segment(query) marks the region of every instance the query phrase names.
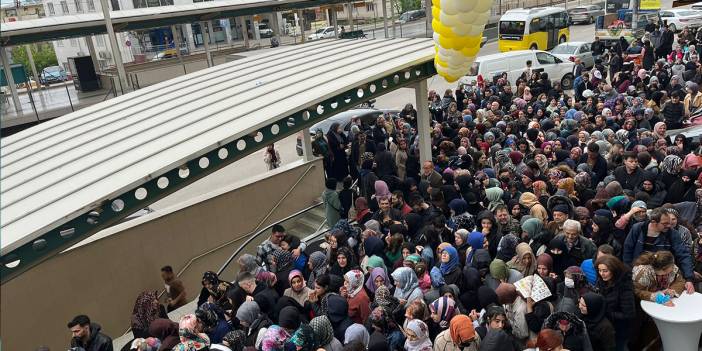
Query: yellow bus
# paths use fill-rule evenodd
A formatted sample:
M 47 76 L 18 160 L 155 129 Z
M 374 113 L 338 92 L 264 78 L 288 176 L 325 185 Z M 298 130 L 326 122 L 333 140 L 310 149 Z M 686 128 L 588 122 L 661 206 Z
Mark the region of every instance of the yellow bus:
M 570 19 L 565 9 L 553 7 L 537 7 L 539 8 L 521 9 L 515 9 L 507 11 L 502 15 L 498 24 L 498 47 L 501 52 L 530 49 L 537 50 L 549 50 L 559 44 L 568 41 L 570 37 L 569 29 Z

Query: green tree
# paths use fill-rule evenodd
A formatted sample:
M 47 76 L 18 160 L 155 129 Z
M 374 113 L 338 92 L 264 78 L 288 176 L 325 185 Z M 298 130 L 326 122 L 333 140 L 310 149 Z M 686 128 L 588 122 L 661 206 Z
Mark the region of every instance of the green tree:
M 57 59 L 53 46 L 48 43 L 30 44 L 32 54 L 37 71 L 39 73 L 46 67 L 59 65 Z M 20 46 L 16 46 L 12 48 L 12 57 L 13 63 L 22 64 L 29 75 L 32 76 L 31 68 L 24 44 Z M 36 81 L 36 76 L 32 78 Z
M 408 11 L 415 10 L 419 10 L 421 7 L 421 0 L 394 0 L 394 3 L 395 11 L 398 16 L 403 13 Z

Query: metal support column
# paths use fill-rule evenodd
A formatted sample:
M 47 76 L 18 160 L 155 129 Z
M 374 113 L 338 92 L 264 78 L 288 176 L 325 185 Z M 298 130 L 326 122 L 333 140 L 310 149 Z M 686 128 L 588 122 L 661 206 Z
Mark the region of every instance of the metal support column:
M 390 11 L 392 30 L 392 37 L 393 39 L 396 38 L 396 25 L 394 17 L 395 14 L 394 9 L 394 0 L 390 0 Z
M 101 0 L 101 6 L 108 34 L 108 38 L 112 52 L 113 59 L 117 70 L 120 86 L 120 90 L 123 95 L 128 89 L 128 85 L 125 71 L 122 59 L 122 55 L 118 45 L 117 39 L 111 19 L 110 14 L 110 8 L 107 0 Z
M 303 134 L 302 146 L 303 150 L 303 155 L 305 162 L 307 162 L 312 160 L 316 157 L 313 155 L 312 146 L 311 144 L 312 142 L 310 133 L 306 130 L 303 130 L 302 134 Z
M 352 15 L 353 9 L 353 5 L 350 1 L 347 5 L 348 7 L 348 13 L 347 15 L 348 19 L 348 23 L 349 27 L 348 31 L 353 31 L 353 13 Z
M 387 0 L 382 0 L 382 9 L 383 23 L 384 37 L 387 38 L 389 37 L 388 27 L 387 16 Z
M 432 0 L 425 0 L 425 11 L 426 15 L 425 30 L 426 37 L 429 38 L 433 37 L 432 21 L 433 17 L 432 12 Z
M 419 142 L 420 162 L 428 161 L 432 161 L 431 146 L 431 139 L 430 135 L 431 129 L 431 116 L 427 102 L 428 92 L 427 80 L 421 80 L 421 81 L 412 85 L 415 92 L 417 114 L 418 132 Z
M 249 36 L 248 28 L 246 24 L 247 17 L 238 17 L 238 19 L 241 24 L 241 30 L 244 41 L 244 47 L 249 50 L 250 45 L 249 40 Z
M 270 39 L 277 38 L 280 42 L 281 35 L 282 33 L 279 20 L 279 13 L 274 11 L 271 15 L 271 24 L 273 32 L 273 37 Z
M 301 39 L 301 43 L 305 43 L 306 40 L 305 35 L 305 24 L 303 14 L 303 10 L 301 9 L 297 11 L 298 21 L 298 25 L 300 29 Z
M 210 39 L 208 27 L 208 22 L 200 22 L 200 26 L 201 32 L 203 35 L 203 39 L 206 55 L 207 66 L 210 67 L 214 66 L 210 50 Z
M 5 76 L 8 87 L 9 86 L 15 110 L 17 114 L 21 114 L 22 110 L 15 82 L 12 73 L 11 68 L 8 57 L 8 52 L 6 51 L 10 48 L 2 47 L 0 49 L 0 58 L 2 61 L 3 69 Z
M 86 45 L 87 47 L 95 68 L 97 72 L 101 71 L 99 64 L 98 58 L 94 44 L 92 35 L 89 35 L 85 37 Z
M 176 25 L 171 25 L 170 27 L 173 37 L 173 41 L 176 48 L 176 54 L 178 58 L 182 60 L 182 55 L 180 50 L 182 41 L 180 37 L 180 33 L 177 28 Z
M 337 14 L 337 10 L 336 5 L 331 5 L 333 6 L 331 10 L 331 25 L 333 26 L 335 35 L 335 38 L 339 39 L 339 32 Z
M 28 45 L 25 45 L 25 48 L 30 65 L 31 70 L 33 74 L 34 79 L 39 85 L 39 77 L 33 57 L 30 44 L 26 44 Z M 41 89 L 41 87 L 38 88 Z

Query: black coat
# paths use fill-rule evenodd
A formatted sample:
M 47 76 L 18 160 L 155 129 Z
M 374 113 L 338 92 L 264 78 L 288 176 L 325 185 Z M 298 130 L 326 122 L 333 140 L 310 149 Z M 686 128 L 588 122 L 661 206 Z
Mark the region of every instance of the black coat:
M 596 284 L 596 288 L 601 295 L 605 298 L 606 306 L 606 315 L 609 320 L 616 324 L 628 321 L 634 317 L 636 312 L 632 275 L 629 270 L 623 274 L 610 286 L 599 278 Z
M 260 283 L 256 283 L 256 287 L 253 293 L 254 301 L 261 307 L 261 312 L 265 314 L 272 320 L 277 319 L 275 308 L 277 301 L 279 297 L 278 293 L 274 290 Z
M 90 323 L 90 337 L 87 342 L 84 344 L 74 337 L 71 341 L 71 347 L 81 347 L 87 351 L 113 351 L 112 339 L 108 336 L 102 333 L 101 332 L 101 326 L 96 323 Z

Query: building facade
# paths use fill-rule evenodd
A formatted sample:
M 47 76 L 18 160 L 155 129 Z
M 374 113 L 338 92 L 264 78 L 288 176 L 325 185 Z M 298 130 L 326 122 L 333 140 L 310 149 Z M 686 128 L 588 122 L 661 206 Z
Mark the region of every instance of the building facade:
M 44 7 L 41 0 L 31 0 L 27 1 L 23 1 L 18 4 L 14 2 L 10 4 L 2 4 L 0 7 L 0 22 L 4 23 L 30 19 L 35 19 L 45 17 Z

